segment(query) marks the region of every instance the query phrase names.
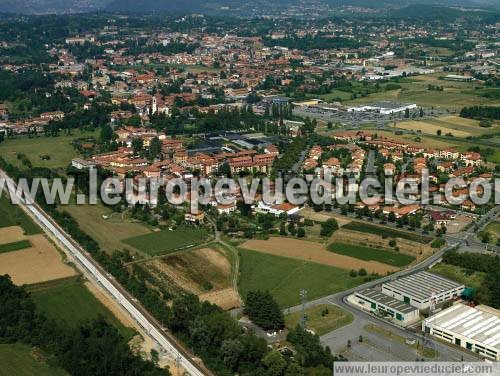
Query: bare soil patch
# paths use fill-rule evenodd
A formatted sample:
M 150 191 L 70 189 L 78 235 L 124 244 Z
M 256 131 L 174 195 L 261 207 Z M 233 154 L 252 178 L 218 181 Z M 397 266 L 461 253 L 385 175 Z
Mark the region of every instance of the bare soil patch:
M 10 252 L 0 254 L 0 274 L 9 274 L 14 284 L 18 285 L 39 283 L 57 279 L 65 278 L 77 275 L 77 272 L 70 266 L 64 263 L 61 255 L 52 244 L 42 235 L 34 235 L 13 239 L 13 241 L 27 239 L 31 242 L 32 247 L 21 250 Z
M 158 280 L 158 285 L 163 285 L 168 282 L 177 286 L 177 289 L 181 289 L 192 293 L 198 295 L 202 300 L 206 300 L 219 305 L 224 309 L 229 309 L 240 306 L 240 302 L 237 294 L 232 287 L 231 270 L 231 264 L 224 251 L 219 249 L 205 248 L 180 253 L 168 256 L 148 262 L 142 265 Z
M 10 226 L 12 227 L 8 227 L 0 228 L 0 244 L 5 244 L 14 242 L 26 239 L 27 238 L 24 234 L 24 233 L 23 229 L 19 226 Z
M 328 212 L 316 212 L 310 208 L 306 208 L 301 211 L 301 215 L 302 215 L 306 218 L 319 222 L 324 222 L 329 219 L 333 218 L 337 220 L 339 226 L 341 227 L 346 224 L 351 222 L 351 220 L 350 219 L 340 215 L 334 213 Z
M 364 261 L 351 257 L 330 252 L 322 244 L 318 243 L 295 239 L 274 237 L 268 240 L 259 240 L 255 239 L 247 241 L 240 246 L 244 248 L 274 255 L 296 259 L 309 261 L 349 270 L 353 269 L 357 270 L 364 267 L 369 273 L 376 273 L 384 275 L 388 272 L 392 272 L 398 270 L 396 267 L 378 262 L 374 261 Z

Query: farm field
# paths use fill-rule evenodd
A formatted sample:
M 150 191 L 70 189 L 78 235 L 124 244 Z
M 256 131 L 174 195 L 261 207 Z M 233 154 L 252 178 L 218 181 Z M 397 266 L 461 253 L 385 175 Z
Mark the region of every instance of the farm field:
M 0 155 L 8 162 L 22 169 L 26 168 L 17 157 L 18 154 L 25 154 L 32 163 L 34 167 L 59 168 L 64 168 L 69 165 L 72 159 L 78 156 L 78 152 L 72 147 L 71 142 L 76 139 L 84 137 L 97 136 L 97 132 L 82 132 L 75 129 L 73 135 L 69 136 L 65 135 L 61 135 L 57 137 L 46 137 L 43 135 L 36 137 L 30 138 L 26 136 L 19 136 L 14 139 L 8 139 L 0 144 Z M 50 160 L 43 160 L 39 157 L 43 154 L 50 156 Z
M 498 131 L 500 125 L 496 124 L 489 128 L 483 128 L 479 126 L 479 121 L 471 119 L 462 118 L 458 116 L 446 116 L 438 118 L 421 120 L 413 120 L 400 122 L 395 125 L 398 128 L 415 131 L 420 131 L 425 134 L 435 135 L 439 129 L 443 135 L 450 133 L 454 136 L 463 138 L 471 136 L 481 136 L 481 135 L 494 133 Z
M 416 103 L 421 106 L 430 107 L 437 107 L 449 109 L 453 111 L 459 111 L 463 106 L 484 105 L 493 105 L 499 101 L 487 98 L 479 95 L 481 90 L 474 90 L 478 85 L 477 83 L 457 82 L 441 80 L 440 77 L 444 77 L 445 73 L 435 73 L 437 74 L 422 75 L 413 77 L 409 80 L 401 80 L 399 84 L 402 88 L 397 90 L 385 91 L 371 94 L 366 97 L 353 100 L 347 103 L 367 103 L 371 101 L 389 100 L 405 102 Z M 428 84 L 436 86 L 443 86 L 443 91 L 428 90 Z
M 0 253 L 2 253 L 14 251 L 31 247 L 31 243 L 27 240 L 19 240 L 21 241 L 17 241 L 8 243 L 0 244 Z
M 0 344 L 0 376 L 10 376 L 14 375 L 19 376 L 60 376 L 69 375 L 62 369 L 48 365 L 45 360 L 44 354 L 39 350 L 26 345 L 17 343 L 15 344 Z
M 187 226 L 180 226 L 176 229 L 171 231 L 169 230 L 163 230 L 133 237 L 122 240 L 127 244 L 150 256 L 154 256 L 168 253 L 185 248 L 197 245 L 207 239 L 208 233 L 203 229 L 198 229 Z
M 243 297 L 250 291 L 261 290 L 269 290 L 281 307 L 289 307 L 300 303 L 300 292 L 302 288 L 306 289 L 310 300 L 348 289 L 362 283 L 363 279 L 359 277 L 350 277 L 347 270 L 311 262 L 272 255 L 240 248 L 239 250 L 241 262 L 240 267 L 239 290 Z
M 77 280 L 67 280 L 63 281 L 57 281 L 47 286 L 32 286 L 30 289 L 32 298 L 36 305 L 48 318 L 56 320 L 70 326 L 75 326 L 83 321 L 93 319 L 100 315 L 104 317 L 109 322 L 115 326 L 126 339 L 131 339 L 135 334 L 135 330 L 124 326 L 113 314 L 110 310 L 103 305 L 86 287 L 83 283 Z
M 375 261 L 367 261 L 345 255 L 337 254 L 328 251 L 324 245 L 316 242 L 287 238 L 279 238 L 275 237 L 268 240 L 249 240 L 242 244 L 241 247 L 247 249 L 278 256 L 286 257 L 298 260 L 307 261 L 339 268 L 345 269 L 346 271 L 355 270 L 362 268 L 366 269 L 369 273 L 376 273 L 384 275 L 397 269 L 393 266 Z
M 386 249 L 378 249 L 370 247 L 343 243 L 335 242 L 328 246 L 328 250 L 337 254 L 345 255 L 368 261 L 377 261 L 398 267 L 406 266 L 415 260 L 415 258 L 411 256 Z
M 307 323 L 307 328 L 313 330 L 317 335 L 321 336 L 332 331 L 349 324 L 353 321 L 353 317 L 351 313 L 345 311 L 333 305 L 322 304 L 312 307 L 306 309 Z M 285 315 L 285 322 L 286 328 L 291 329 L 296 327 L 300 322 L 303 313 L 299 311 Z
M 0 228 L 0 242 L 5 242 L 10 243 L 15 240 L 20 241 L 25 240 L 31 242 L 31 247 L 14 251 L 0 253 L 0 274 L 9 274 L 14 284 L 18 285 L 29 284 L 44 282 L 56 279 L 71 277 L 77 274 L 73 268 L 63 262 L 63 257 L 52 244 L 41 234 L 36 235 L 24 236 L 20 227 L 13 227 Z
M 379 226 L 363 222 L 352 221 L 344 226 L 343 227 L 344 230 L 356 231 L 359 232 L 372 234 L 381 236 L 384 235 L 391 238 L 399 238 L 421 243 L 425 244 L 429 243 L 433 239 L 430 237 L 422 236 L 422 235 L 406 231 L 393 229 L 386 226 Z
M 37 234 L 41 232 L 40 228 L 38 227 L 20 207 L 11 203 L 9 198 L 5 197 L 4 195 L 0 195 L 0 228 L 12 226 L 22 226 L 23 232 L 27 235 Z
M 112 252 L 116 250 L 122 251 L 125 248 L 131 249 L 130 245 L 123 242 L 123 239 L 139 235 L 150 234 L 151 230 L 143 224 L 122 217 L 122 213 L 115 213 L 110 209 L 105 207 L 99 203 L 96 205 L 77 205 L 74 203 L 64 206 L 63 210 L 72 215 L 79 224 L 82 230 L 89 234 L 95 240 L 99 243 L 102 249 L 108 252 Z
M 227 251 L 218 247 L 203 248 L 181 252 L 142 263 L 141 267 L 158 281 L 158 286 L 162 286 L 175 296 L 181 291 L 187 291 L 199 296 L 201 300 L 210 302 L 218 305 L 224 309 L 228 309 L 239 307 L 240 303 L 237 292 L 233 290 L 232 281 L 232 277 L 233 273 L 231 261 Z
M 442 263 L 438 263 L 431 268 L 430 272 L 438 274 L 442 276 L 463 284 L 468 287 L 479 288 L 483 283 L 486 277 L 486 273 L 478 272 L 470 272 L 463 268 L 453 265 Z

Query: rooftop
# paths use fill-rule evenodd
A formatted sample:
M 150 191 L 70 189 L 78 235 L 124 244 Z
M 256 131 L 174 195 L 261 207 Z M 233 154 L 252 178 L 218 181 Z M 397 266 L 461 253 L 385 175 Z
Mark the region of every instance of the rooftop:
M 415 273 L 384 284 L 384 286 L 398 291 L 405 295 L 411 296 L 421 300 L 429 299 L 433 295 L 438 294 L 461 287 L 463 285 L 426 271 Z
M 408 313 L 412 312 L 416 310 L 416 308 L 411 306 L 408 304 L 403 302 L 384 294 L 380 291 L 376 290 L 372 288 L 369 288 L 356 293 L 363 296 L 373 301 L 384 305 L 399 312 L 404 313 Z
M 431 326 L 436 327 L 447 332 L 452 332 L 482 343 L 487 346 L 494 347 L 500 350 L 500 311 L 487 306 L 481 305 L 472 307 L 459 303 L 447 309 L 442 311 L 435 315 L 429 318 L 425 322 L 426 326 Z

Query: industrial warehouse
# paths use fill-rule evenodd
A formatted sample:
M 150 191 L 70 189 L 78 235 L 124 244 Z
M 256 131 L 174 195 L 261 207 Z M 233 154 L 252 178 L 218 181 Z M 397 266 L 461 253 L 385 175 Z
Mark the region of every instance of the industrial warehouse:
M 482 305 L 472 307 L 459 303 L 427 319 L 422 322 L 422 330 L 427 333 L 488 358 L 498 361 L 500 360 L 500 311 L 490 307 Z
M 382 283 L 382 292 L 387 295 L 404 302 L 420 310 L 433 309 L 436 305 L 455 298 L 460 297 L 464 290 L 465 286 L 437 275 L 430 273 L 426 271 L 422 271 L 387 283 Z
M 418 309 L 384 294 L 378 290 L 371 288 L 369 288 L 362 291 L 355 293 L 351 300 L 351 302 L 358 305 L 363 309 L 383 316 L 392 320 L 396 320 L 399 325 L 406 326 L 419 320 L 419 311 Z

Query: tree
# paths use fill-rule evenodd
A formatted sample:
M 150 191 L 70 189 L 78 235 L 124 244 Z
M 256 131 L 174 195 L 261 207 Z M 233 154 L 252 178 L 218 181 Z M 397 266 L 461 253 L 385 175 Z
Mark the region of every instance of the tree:
M 110 125 L 106 123 L 102 125 L 100 130 L 99 141 L 102 144 L 110 143 L 113 137 L 113 131 Z
M 251 291 L 246 295 L 244 312 L 255 324 L 265 330 L 278 330 L 284 328 L 284 319 L 283 314 L 279 306 L 269 292 L 264 292 L 259 290 L 257 291 Z
M 234 339 L 223 340 L 220 350 L 223 361 L 224 364 L 233 371 L 237 369 L 238 363 L 242 354 L 244 350 L 243 346 L 239 340 Z
M 300 238 L 304 238 L 306 234 L 304 229 L 303 227 L 299 227 L 297 231 L 297 237 Z
M 157 136 L 150 141 L 149 150 L 149 159 L 153 160 L 159 156 L 161 151 L 161 142 L 158 138 Z
M 142 153 L 143 149 L 143 140 L 140 138 L 134 138 L 132 141 L 132 147 L 134 155 L 139 155 Z
M 286 361 L 278 351 L 274 350 L 268 353 L 262 360 L 263 364 L 267 367 L 267 375 L 272 376 L 281 376 L 284 372 L 287 365 Z
M 337 221 L 333 218 L 331 218 L 321 224 L 321 226 L 320 235 L 326 237 L 331 236 L 335 230 L 336 231 L 338 229 L 338 225 Z
M 441 129 L 438 129 L 436 132 L 437 136 L 441 136 L 442 132 Z
M 295 357 L 303 367 L 316 367 L 322 365 L 326 367 L 330 367 L 334 359 L 329 348 L 325 348 L 321 345 L 319 336 L 311 334 L 298 325 L 297 327 L 288 332 L 287 339 L 294 347 L 297 352 L 297 356 Z
M 358 275 L 361 276 L 366 276 L 367 274 L 367 273 L 366 269 L 362 268 L 361 267 L 358 271 Z

